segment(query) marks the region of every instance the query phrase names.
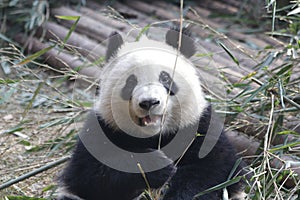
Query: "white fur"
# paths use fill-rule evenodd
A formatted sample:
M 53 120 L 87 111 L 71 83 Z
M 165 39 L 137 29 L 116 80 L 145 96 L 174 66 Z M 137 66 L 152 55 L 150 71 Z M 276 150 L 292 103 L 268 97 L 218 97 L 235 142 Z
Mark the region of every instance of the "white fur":
M 161 71 L 167 71 L 172 77 L 177 55 L 177 50 L 161 42 L 150 40 L 143 36 L 139 42 L 125 43 L 120 49 L 116 56 L 105 65 L 102 72 L 100 80 L 100 90 L 99 95 L 96 100 L 94 108 L 110 126 L 116 129 L 121 129 L 137 137 L 147 137 L 155 134 L 159 131 L 157 127 L 153 126 L 145 127 L 138 126 L 134 121 L 132 114 L 141 117 L 146 114 L 138 107 L 137 103 L 141 99 L 149 97 L 159 98 L 162 104 L 152 109 L 150 114 L 163 114 L 166 108 L 165 122 L 163 125 L 163 132 L 170 132 L 197 122 L 203 111 L 207 105 L 195 67 L 188 59 L 181 55 L 178 56 L 174 75 L 173 79 L 179 89 L 175 96 L 171 96 L 167 97 L 167 92 L 159 82 L 159 75 Z M 138 85 L 134 90 L 131 101 L 123 100 L 120 95 L 127 78 L 132 74 L 136 75 L 138 80 Z

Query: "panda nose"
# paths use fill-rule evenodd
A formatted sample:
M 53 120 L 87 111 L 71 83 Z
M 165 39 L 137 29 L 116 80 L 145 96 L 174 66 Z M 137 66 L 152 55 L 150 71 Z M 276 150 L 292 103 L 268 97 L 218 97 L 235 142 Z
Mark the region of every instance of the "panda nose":
M 160 101 L 156 99 L 148 99 L 150 100 L 145 100 L 139 103 L 139 106 L 143 109 L 149 111 L 151 107 L 152 107 L 156 105 L 160 104 Z

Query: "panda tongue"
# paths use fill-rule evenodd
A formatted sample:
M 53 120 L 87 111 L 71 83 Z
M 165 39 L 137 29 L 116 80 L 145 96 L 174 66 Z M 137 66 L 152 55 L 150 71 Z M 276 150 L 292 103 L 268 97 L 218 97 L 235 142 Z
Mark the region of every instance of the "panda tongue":
M 147 125 L 152 122 L 152 120 L 150 116 L 148 115 L 144 117 L 143 120 L 143 124 L 146 125 Z

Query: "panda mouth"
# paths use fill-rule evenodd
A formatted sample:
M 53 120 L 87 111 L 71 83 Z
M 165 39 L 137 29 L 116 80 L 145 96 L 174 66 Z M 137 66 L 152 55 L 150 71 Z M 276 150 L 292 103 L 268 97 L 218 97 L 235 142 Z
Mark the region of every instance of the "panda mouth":
M 139 119 L 139 125 L 142 126 L 153 126 L 160 125 L 160 124 L 162 120 L 162 115 L 147 115 L 141 118 L 137 118 Z

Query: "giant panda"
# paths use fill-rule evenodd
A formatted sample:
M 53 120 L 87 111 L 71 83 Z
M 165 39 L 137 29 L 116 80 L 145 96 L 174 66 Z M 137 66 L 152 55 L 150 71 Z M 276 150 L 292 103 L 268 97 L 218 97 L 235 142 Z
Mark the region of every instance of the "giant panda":
M 243 170 L 235 151 L 224 133 L 222 124 L 218 121 L 202 90 L 198 72 L 193 63 L 189 59 L 195 52 L 195 44 L 189 37 L 187 31 L 183 31 L 180 49 L 178 47 L 179 34 L 177 30 L 170 29 L 166 34 L 165 42 L 154 41 L 143 35 L 139 41 L 125 42 L 119 33 L 113 33 L 109 39 L 106 57 L 107 61 L 101 73 L 100 84 L 93 108 L 82 131 L 71 159 L 59 178 L 59 200 L 123 200 L 142 199 L 141 194 L 146 190 L 153 190 L 160 191 L 157 199 L 166 200 L 190 200 L 194 199 L 207 200 L 220 200 L 228 191 L 230 199 L 243 199 L 236 195 L 242 193 L 244 182 L 239 182 L 231 185 L 224 189 L 213 190 L 200 196 L 195 195 L 228 180 L 229 176 Z M 217 134 L 212 134 L 215 138 L 215 142 L 205 156 L 200 156 L 200 152 L 210 129 L 215 126 L 222 128 L 213 129 Z M 235 173 L 232 169 L 237 165 Z

